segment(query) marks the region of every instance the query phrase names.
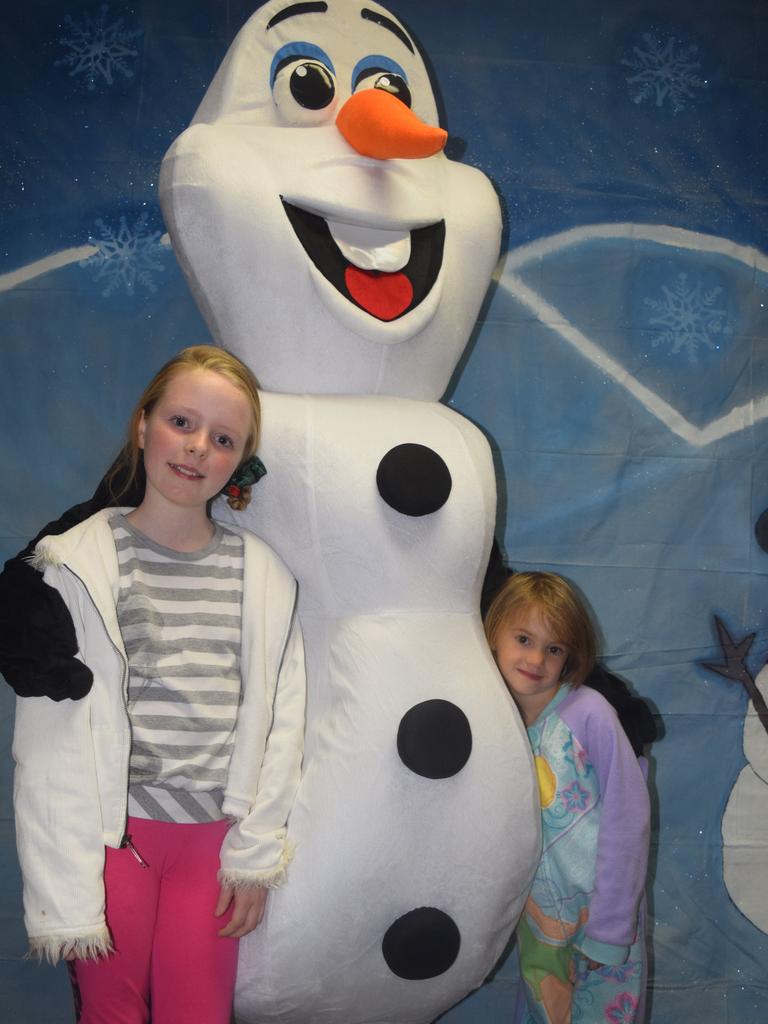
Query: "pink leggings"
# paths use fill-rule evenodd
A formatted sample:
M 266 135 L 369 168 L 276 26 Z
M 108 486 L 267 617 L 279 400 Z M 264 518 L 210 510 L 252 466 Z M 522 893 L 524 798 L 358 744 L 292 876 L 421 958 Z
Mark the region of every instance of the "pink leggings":
M 220 847 L 230 823 L 180 824 L 129 818 L 127 830 L 136 849 L 149 867 L 142 867 L 130 849 L 107 849 L 105 870 L 106 916 L 116 952 L 96 961 L 75 961 L 70 964 L 79 1024 L 147 1024 L 151 1017 L 152 1024 L 229 1024 L 237 964 L 238 940 L 218 937 L 217 933 L 229 920 L 230 910 L 220 918 L 213 917 L 219 890 L 217 879 Z

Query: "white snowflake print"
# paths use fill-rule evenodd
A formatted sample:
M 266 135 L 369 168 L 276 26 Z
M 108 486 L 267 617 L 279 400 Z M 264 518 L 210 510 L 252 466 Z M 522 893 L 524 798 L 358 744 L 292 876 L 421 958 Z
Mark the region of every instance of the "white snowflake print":
M 637 72 L 625 78 L 632 92 L 632 98 L 636 105 L 648 99 L 654 99 L 656 107 L 662 107 L 668 100 L 674 113 L 680 113 L 685 107 L 686 102 L 694 98 L 694 90 L 707 88 L 709 83 L 694 72 L 701 67 L 700 62 L 693 59 L 698 49 L 694 44 L 683 46 L 672 36 L 664 43 L 650 33 L 643 33 L 644 48 L 640 46 L 633 47 L 634 57 L 621 59 L 621 63 Z
M 89 237 L 89 243 L 98 246 L 98 252 L 80 262 L 80 266 L 94 268 L 96 280 L 106 282 L 101 295 L 108 297 L 121 288 L 131 297 L 134 293 L 136 286 L 140 285 L 151 292 L 158 291 L 151 274 L 164 269 L 160 260 L 162 250 L 159 242 L 161 231 L 146 231 L 147 213 L 142 213 L 135 222 L 133 228 L 129 228 L 124 216 L 120 218 L 120 226 L 116 231 L 99 218 L 96 222 L 101 238 Z
M 126 78 L 134 77 L 127 61 L 138 56 L 138 51 L 130 44 L 142 34 L 140 29 L 128 29 L 123 27 L 123 18 L 107 24 L 108 6 L 103 4 L 94 17 L 86 11 L 82 22 L 77 22 L 69 15 L 64 17 L 64 25 L 71 35 L 60 38 L 59 43 L 69 51 L 65 57 L 54 62 L 54 66 L 69 66 L 69 76 L 84 75 L 88 90 L 93 91 L 99 79 L 103 79 L 108 85 L 112 85 L 116 71 Z
M 650 325 L 664 329 L 652 339 L 652 346 L 669 345 L 674 356 L 684 349 L 694 361 L 703 347 L 712 351 L 719 349 L 721 341 L 730 338 L 733 333 L 733 323 L 729 318 L 726 310 L 715 305 L 722 291 L 722 287 L 717 286 L 706 289 L 700 280 L 690 286 L 686 274 L 680 273 L 675 284 L 670 287 L 662 285 L 663 299 L 659 300 L 646 298 L 643 303 L 655 312 L 649 319 Z

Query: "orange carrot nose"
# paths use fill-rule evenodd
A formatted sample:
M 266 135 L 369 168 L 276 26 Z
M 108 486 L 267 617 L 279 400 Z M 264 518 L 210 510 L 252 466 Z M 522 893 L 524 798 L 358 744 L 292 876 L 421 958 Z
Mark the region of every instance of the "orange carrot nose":
M 426 124 L 400 100 L 383 90 L 374 88 L 364 90 L 351 96 L 343 105 L 336 118 L 336 125 L 348 143 L 362 155 L 381 160 L 397 158 L 415 159 L 429 157 L 441 151 L 447 142 L 447 132 L 442 129 Z

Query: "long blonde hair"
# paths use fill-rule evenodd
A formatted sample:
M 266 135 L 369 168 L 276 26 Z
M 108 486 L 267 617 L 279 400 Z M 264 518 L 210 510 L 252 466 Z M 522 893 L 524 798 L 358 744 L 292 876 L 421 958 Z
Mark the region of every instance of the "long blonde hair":
M 185 348 L 167 362 L 155 375 L 144 390 L 133 411 L 129 422 L 126 442 L 110 470 L 106 480 L 107 488 L 116 501 L 131 488 L 137 478 L 143 455 L 139 446 L 139 427 L 143 415 L 149 416 L 157 402 L 161 399 L 170 383 L 179 373 L 190 370 L 206 370 L 221 374 L 247 397 L 251 412 L 251 427 L 243 450 L 242 463 L 254 455 L 258 446 L 261 422 L 261 411 L 257 379 L 243 362 L 223 348 L 207 345 L 198 345 Z M 243 487 L 239 495 L 226 497 L 230 507 L 239 510 L 246 507 L 250 499 L 250 487 Z M 120 485 L 113 491 L 113 486 L 119 478 Z
M 563 577 L 547 572 L 519 572 L 509 577 L 493 600 L 485 617 L 484 626 L 489 645 L 494 651 L 499 634 L 515 614 L 533 608 L 539 611 L 560 642 L 567 648 L 568 652 L 563 678 L 575 686 L 581 685 L 594 667 L 598 651 L 596 632 L 585 605 L 574 587 Z

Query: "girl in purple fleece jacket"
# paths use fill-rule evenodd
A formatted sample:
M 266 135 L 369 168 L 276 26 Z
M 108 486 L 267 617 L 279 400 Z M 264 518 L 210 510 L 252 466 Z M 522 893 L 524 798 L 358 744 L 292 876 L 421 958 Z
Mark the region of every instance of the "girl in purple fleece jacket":
M 645 972 L 642 908 L 649 839 L 649 798 L 644 774 L 610 704 L 594 690 L 580 685 L 593 667 L 596 654 L 595 634 L 587 612 L 571 584 L 554 574 L 531 572 L 512 575 L 495 599 L 486 616 L 486 635 L 501 672 L 527 726 L 539 783 L 542 812 L 542 856 L 517 933 L 522 979 L 516 1017 L 518 1024 L 637 1024 L 643 1019 Z

